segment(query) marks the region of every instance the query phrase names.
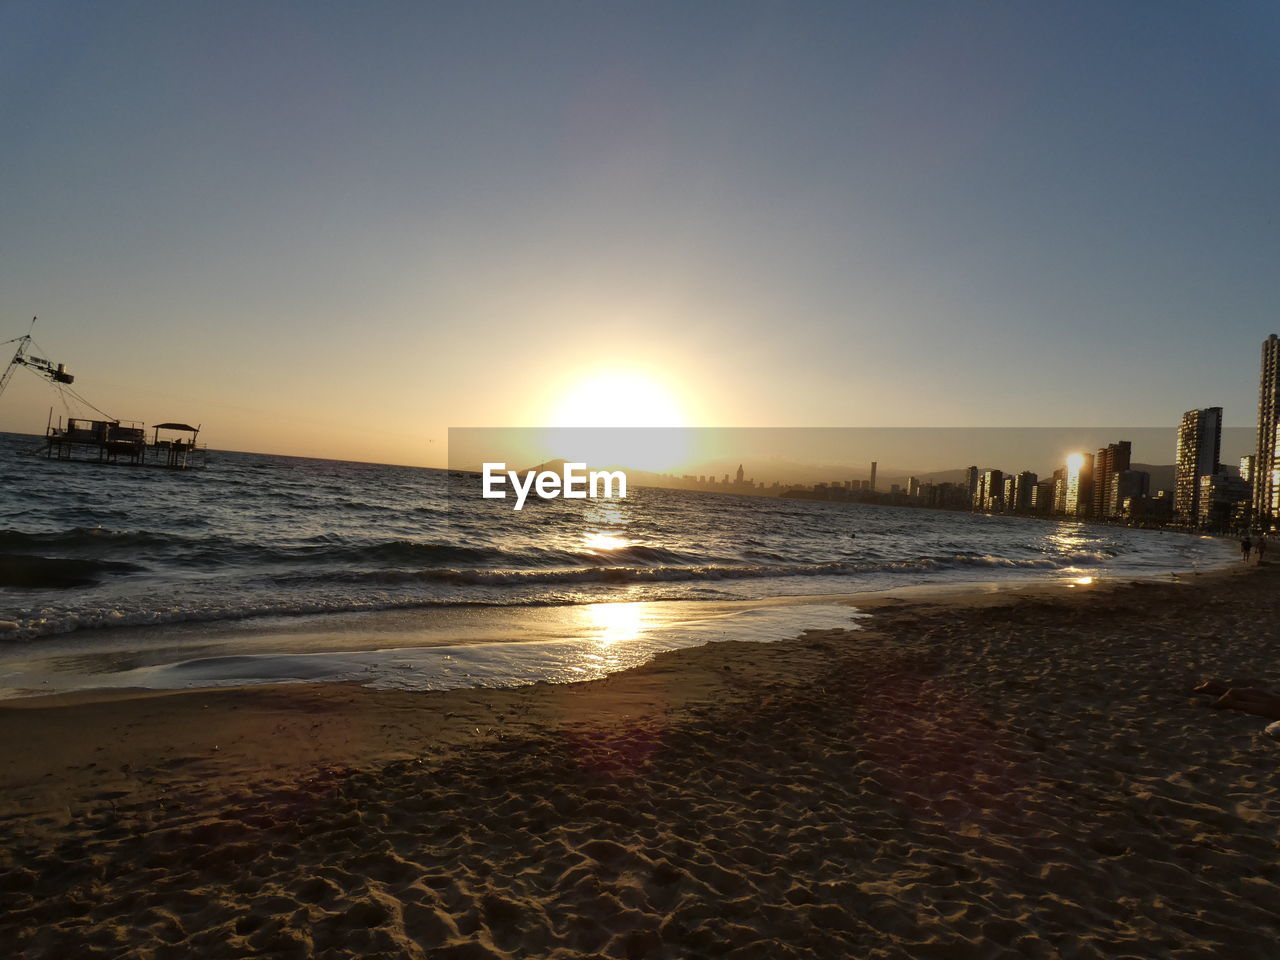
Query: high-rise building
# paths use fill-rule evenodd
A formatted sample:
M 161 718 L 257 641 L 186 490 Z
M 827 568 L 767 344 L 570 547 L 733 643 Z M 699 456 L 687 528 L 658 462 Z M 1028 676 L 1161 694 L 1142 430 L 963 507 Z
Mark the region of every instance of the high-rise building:
M 1004 476 L 1002 470 L 989 470 L 984 472 L 979 476 L 978 490 L 975 500 L 975 506 L 982 511 L 993 512 L 1002 509 L 1004 504 L 1003 485 Z
M 1092 514 L 1093 501 L 1092 497 L 1094 456 L 1090 454 L 1076 453 L 1067 458 L 1064 512 L 1072 516 L 1083 517 Z
M 1240 478 L 1244 482 L 1252 484 L 1255 471 L 1256 455 L 1248 455 L 1240 458 L 1239 464 Z
M 876 482 L 878 463 L 872 460 L 870 469 L 869 488 L 870 492 L 874 492 L 876 488 Z
M 1066 513 L 1067 472 L 1066 466 L 1056 469 L 1053 475 L 1053 486 L 1052 513 Z
M 1249 499 L 1251 495 L 1250 486 L 1242 480 L 1219 473 L 1200 476 L 1198 483 L 1199 493 L 1197 501 L 1196 523 L 1199 527 L 1212 529 L 1225 530 L 1231 526 L 1236 505 Z
M 1272 333 L 1262 345 L 1256 458 L 1252 469 L 1253 509 L 1256 518 L 1265 526 L 1269 526 L 1280 513 L 1280 473 L 1276 447 L 1280 422 L 1280 338 Z
M 1033 489 L 1032 498 L 1032 509 L 1039 513 L 1051 513 L 1054 508 L 1054 497 L 1055 483 L 1053 479 L 1037 482 Z
M 977 498 L 980 475 L 977 465 L 971 465 L 966 472 L 966 483 L 968 494 L 971 504 L 977 506 Z
M 1220 455 L 1222 407 L 1212 407 L 1185 412 L 1179 427 L 1175 471 L 1173 511 L 1176 518 L 1182 522 L 1195 524 L 1199 521 L 1200 477 L 1217 474 L 1220 469 Z
M 1005 510 L 1013 512 L 1027 512 L 1033 510 L 1037 480 L 1037 475 L 1029 471 L 1023 471 L 1015 475 L 1009 473 L 1005 478 Z
M 1099 449 L 1095 455 L 1093 473 L 1093 515 L 1102 518 L 1113 516 L 1118 512 L 1115 494 L 1116 479 L 1118 474 L 1130 469 L 1131 451 L 1131 441 L 1121 441 Z

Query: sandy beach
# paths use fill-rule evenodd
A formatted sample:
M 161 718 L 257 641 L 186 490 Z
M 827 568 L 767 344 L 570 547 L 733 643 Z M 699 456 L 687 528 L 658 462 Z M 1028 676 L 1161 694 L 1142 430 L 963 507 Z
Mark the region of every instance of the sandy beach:
M 1270 566 L 1168 580 L 875 600 L 860 631 L 819 630 L 779 644 L 721 643 L 664 654 L 648 665 L 590 683 L 415 694 L 322 683 L 155 695 L 75 695 L 0 703 L 0 942 L 18 957 L 878 957 L 1273 957 L 1280 931 L 1278 743 L 1263 735 L 1264 719 L 1214 708 L 1191 688 L 1207 677 L 1280 687 L 1280 630 L 1275 615 L 1280 569 Z

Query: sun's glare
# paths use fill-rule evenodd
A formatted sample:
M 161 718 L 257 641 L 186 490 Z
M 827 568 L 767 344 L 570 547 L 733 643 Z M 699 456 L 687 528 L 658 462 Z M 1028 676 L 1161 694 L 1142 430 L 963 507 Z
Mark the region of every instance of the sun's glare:
M 688 425 L 685 411 L 673 388 L 648 374 L 625 370 L 611 370 L 594 373 L 570 385 L 556 400 L 547 425 L 558 427 L 682 427 Z
M 593 467 L 619 467 L 663 473 L 675 471 L 692 457 L 689 405 L 679 388 L 645 371 L 620 368 L 591 373 L 573 381 L 548 406 L 548 418 L 543 440 L 551 455 L 584 462 Z
M 630 546 L 630 542 L 624 538 L 607 533 L 590 533 L 584 537 L 584 546 L 588 549 L 596 551 L 609 551 L 623 549 Z
M 592 629 L 596 641 L 604 648 L 616 643 L 630 641 L 642 636 L 651 618 L 648 604 L 640 602 L 590 604 L 583 609 L 588 626 Z

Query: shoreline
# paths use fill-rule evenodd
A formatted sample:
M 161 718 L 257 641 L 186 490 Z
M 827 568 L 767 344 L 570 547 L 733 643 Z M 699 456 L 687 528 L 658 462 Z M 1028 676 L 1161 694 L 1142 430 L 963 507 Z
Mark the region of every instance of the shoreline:
M 405 689 L 493 688 L 537 681 L 573 682 L 627 670 L 669 650 L 728 640 L 776 641 L 804 629 L 845 625 L 838 608 L 851 607 L 857 617 L 883 602 L 1082 589 L 1125 582 L 1179 580 L 1233 569 L 1238 564 L 1224 557 L 1219 564 L 1200 569 L 1109 573 L 1078 577 L 1027 575 L 911 584 L 852 592 L 778 595 L 743 599 L 604 600 L 592 603 L 418 607 L 108 628 L 54 635 L 0 648 L 0 703 L 60 694 L 96 698 L 160 692 L 258 686 L 274 683 L 348 683 Z
M 495 701 L 494 715 L 512 716 L 511 705 L 525 694 L 540 696 L 557 689 L 575 692 L 622 681 L 639 680 L 642 687 L 649 673 L 660 675 L 708 669 L 702 659 L 717 661 L 710 669 L 722 669 L 750 648 L 784 648 L 804 643 L 804 636 L 815 631 L 803 626 L 792 637 L 764 640 L 714 640 L 658 651 L 633 666 L 578 681 L 538 681 L 498 686 L 462 686 L 446 689 L 403 690 L 379 688 L 353 682 L 307 681 L 262 682 L 186 688 L 100 687 L 0 699 L 0 738 L 13 744 L 22 738 L 8 730 L 13 718 L 30 711 L 32 715 L 83 714 L 84 726 L 95 727 L 98 712 L 116 714 L 132 729 L 159 717 L 152 707 L 162 704 L 186 717 L 201 715 L 194 711 L 255 709 L 313 712 L 335 708 L 380 709 L 383 700 L 392 711 L 416 710 L 424 696 L 439 704 L 431 716 L 462 717 L 460 724 L 431 723 L 420 730 L 450 743 L 468 741 L 466 725 L 475 719 L 474 710 L 490 698 Z M 1184 587 L 1209 586 L 1261 570 L 1237 565 L 1198 571 L 1167 573 L 1147 578 L 1121 578 L 1088 582 L 1028 580 L 916 585 L 866 593 L 765 598 L 751 601 L 641 601 L 637 604 L 793 609 L 802 623 L 806 609 L 816 605 L 844 605 L 867 619 L 820 633 L 846 633 L 866 644 L 885 636 L 887 619 L 940 616 L 1019 604 L 1106 602 L 1127 589 L 1155 585 Z M 13 784 L 8 770 L 0 770 L 0 796 Z M 529 612 L 528 608 L 498 608 L 494 611 L 518 617 Z M 547 611 L 578 610 L 587 605 L 542 608 Z M 170 733 L 187 730 L 180 722 L 166 725 Z M 202 734 L 190 747 L 197 750 L 208 738 Z M 379 614 L 353 615 L 355 621 L 377 618 Z M 209 740 L 211 755 L 226 748 Z M 451 709 L 460 704 L 474 709 L 463 714 Z M 133 768 L 146 756 L 124 760 Z M 391 755 L 380 752 L 369 759 L 385 759 Z M 328 742 L 317 758 L 336 745 Z M 143 740 L 144 752 L 155 745 Z
M 1280 917 L 1280 883 L 1269 853 L 1280 805 L 1274 749 L 1259 718 L 1211 709 L 1188 691 L 1203 678 L 1280 683 L 1280 629 L 1270 621 L 1280 568 L 1268 565 L 1151 581 L 875 601 L 864 630 L 811 632 L 777 643 L 720 642 L 661 654 L 643 666 L 587 683 L 413 693 L 314 683 L 0 705 L 0 737 L 13 746 L 0 765 L 0 930 L 22 957 L 64 953 L 91 933 L 113 950 L 321 955 L 327 950 L 484 957 L 753 955 L 984 955 L 1002 945 L 1037 955 L 1092 956 L 1119 938 L 1136 955 L 1268 957 Z M 67 867 L 67 844 L 85 852 Z

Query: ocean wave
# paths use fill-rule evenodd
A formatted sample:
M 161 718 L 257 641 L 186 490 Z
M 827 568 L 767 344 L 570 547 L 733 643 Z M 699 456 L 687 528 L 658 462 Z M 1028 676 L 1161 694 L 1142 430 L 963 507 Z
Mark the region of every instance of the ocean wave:
M 484 569 L 503 568 L 556 568 L 572 565 L 603 567 L 631 564 L 640 565 L 697 566 L 717 559 L 664 548 L 642 545 L 634 545 L 608 550 L 568 550 L 562 549 L 506 550 L 494 547 L 471 547 L 444 543 L 400 540 L 381 543 L 338 548 L 322 559 L 336 562 L 349 561 L 368 561 L 388 563 L 392 565 L 443 566 Z M 389 572 L 406 572 L 398 569 Z
M 571 601 L 549 599 L 511 598 L 506 601 L 472 601 L 450 598 L 410 599 L 336 597 L 285 598 L 248 600 L 234 606 L 213 602 L 183 606 L 131 609 L 124 605 L 80 608 L 75 610 L 44 611 L 32 616 L 17 616 L 15 628 L 0 632 L 0 640 L 31 641 L 50 636 L 88 630 L 229 622 L 258 618 L 302 616 L 472 606 L 537 606 L 562 605 Z
M 877 573 L 914 572 L 964 568 L 1061 569 L 1084 563 L 1102 562 L 1098 553 L 1080 551 L 1058 557 L 1013 559 L 988 555 L 956 555 L 887 562 L 835 561 L 817 563 L 703 564 L 635 566 L 617 564 L 530 569 L 500 568 L 433 567 L 417 569 L 344 570 L 332 571 L 295 571 L 274 576 L 271 581 L 283 587 L 326 582 L 395 585 L 418 583 L 443 583 L 467 585 L 610 584 L 858 575 Z
M 652 565 L 698 565 L 724 559 L 648 545 L 634 545 L 613 549 L 505 549 L 495 546 L 470 546 L 446 542 L 403 539 L 368 542 L 340 533 L 326 533 L 268 544 L 222 536 L 76 526 L 57 531 L 32 533 L 0 528 L 0 552 L 46 551 L 127 557 L 156 552 L 185 565 L 225 566 L 230 562 L 252 561 L 260 565 L 333 564 L 381 565 L 394 568 L 440 566 L 475 567 L 555 568 L 570 565 L 608 566 L 621 564 Z
M 147 548 L 171 544 L 178 538 L 172 533 L 155 533 L 139 530 L 117 530 L 109 528 L 76 526 L 57 531 L 32 533 L 8 529 L 0 529 L 0 550 L 27 549 L 38 547 L 62 550 L 110 548 L 116 549 Z
M 552 568 L 577 565 L 595 567 L 628 566 L 696 566 L 726 564 L 784 563 L 794 559 L 775 542 L 745 535 L 738 543 L 721 543 L 721 551 L 689 549 L 698 543 L 691 539 L 677 545 L 634 544 L 614 549 L 592 549 L 552 544 L 544 546 L 485 543 L 492 531 L 478 531 L 475 545 L 434 539 L 440 531 L 424 530 L 424 537 L 370 538 L 368 526 L 350 518 L 350 510 L 338 510 L 345 521 L 335 529 L 310 536 L 290 536 L 291 529 L 297 529 L 298 515 L 259 513 L 251 523 L 271 527 L 271 535 L 254 537 L 194 529 L 188 520 L 183 528 L 164 530 L 81 524 L 36 532 L 0 527 L 0 553 L 62 553 L 74 556 L 105 557 L 127 561 L 153 552 L 189 565 L 225 566 L 229 561 L 288 566 L 299 562 L 407 567 Z M 1100 562 L 1117 556 L 1116 549 L 1097 543 L 1091 549 L 1072 551 L 1056 556 L 1075 562 Z M 852 560 L 880 559 L 880 552 L 850 540 Z M 1018 543 L 1011 556 L 1026 554 L 1053 557 L 1036 544 Z M 935 558 L 942 562 L 966 562 L 964 554 L 947 552 Z M 812 537 L 797 535 L 799 545 L 811 554 L 816 544 Z M 968 562 L 1002 564 L 994 554 L 985 562 L 979 555 Z M 964 545 L 952 541 L 938 546 L 960 548 Z M 654 531 L 665 540 L 667 531 Z
M 560 569 L 491 569 L 435 568 L 415 570 L 331 571 L 299 571 L 266 580 L 278 591 L 261 592 L 263 581 L 239 594 L 236 601 L 228 604 L 226 592 L 202 598 L 186 596 L 164 607 L 138 596 L 113 606 L 79 606 L 70 610 L 47 607 L 9 614 L 18 626 L 0 634 L 0 639 L 27 641 L 50 635 L 105 628 L 158 626 L 185 623 L 211 623 L 259 618 L 461 606 L 541 606 L 592 603 L 609 598 L 608 586 L 671 584 L 679 589 L 725 581 L 807 577 L 856 578 L 879 589 L 893 584 L 923 582 L 935 571 L 1063 569 L 1102 561 L 1107 551 L 1076 551 L 1056 557 L 1009 558 L 983 554 L 954 554 L 888 562 L 845 561 L 805 564 L 577 567 Z M 678 599 L 689 594 L 661 590 L 643 597 L 649 600 Z M 95 572 L 116 569 L 124 573 L 129 564 L 96 564 Z M 445 585 L 433 592 L 428 584 Z

